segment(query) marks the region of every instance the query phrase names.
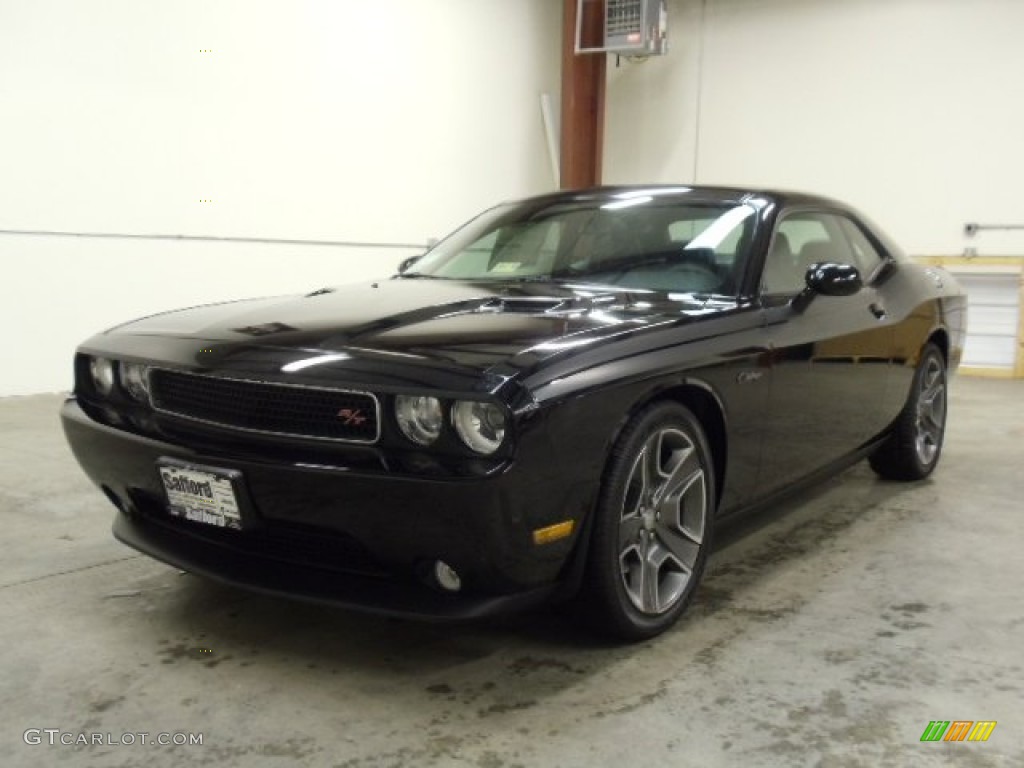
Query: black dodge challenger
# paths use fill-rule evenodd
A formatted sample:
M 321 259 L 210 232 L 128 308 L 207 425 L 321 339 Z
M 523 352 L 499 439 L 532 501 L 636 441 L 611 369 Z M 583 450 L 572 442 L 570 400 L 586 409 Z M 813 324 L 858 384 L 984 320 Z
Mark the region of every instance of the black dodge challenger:
M 576 596 L 604 630 L 627 639 L 647 638 L 671 626 L 690 601 L 704 568 L 716 523 L 865 457 L 882 477 L 900 480 L 924 479 L 939 461 L 945 425 L 947 376 L 959 365 L 964 336 L 966 298 L 950 274 L 915 264 L 861 214 L 833 200 L 796 193 L 662 186 L 602 188 L 527 199 L 487 210 L 388 279 L 289 296 L 230 302 L 159 314 L 115 327 L 84 342 L 75 357 L 75 389 L 61 412 L 66 435 L 81 466 L 118 510 L 112 531 L 121 542 L 182 569 L 259 590 L 390 614 L 462 620 Z

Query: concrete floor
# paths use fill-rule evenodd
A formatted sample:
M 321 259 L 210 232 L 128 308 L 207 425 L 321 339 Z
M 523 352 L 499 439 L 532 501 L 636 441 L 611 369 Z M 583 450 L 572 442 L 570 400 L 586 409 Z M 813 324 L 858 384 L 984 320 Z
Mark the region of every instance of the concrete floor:
M 370 618 L 252 595 L 199 580 L 133 553 L 110 539 L 108 503 L 82 476 L 62 441 L 56 395 L 0 400 L 0 616 L 0 766 L 167 766 L 343 766 L 347 768 L 568 766 L 1024 766 L 1024 527 L 1021 476 L 1024 471 L 1024 382 L 955 379 L 945 457 L 934 479 L 912 487 L 877 481 L 865 464 L 722 535 L 696 603 L 674 632 L 632 648 L 598 645 L 556 610 L 458 629 Z M 47 745 L 27 745 L 22 734 L 33 727 L 72 734 L 203 733 L 203 746 Z M 998 720 L 987 743 L 920 743 L 930 720 Z

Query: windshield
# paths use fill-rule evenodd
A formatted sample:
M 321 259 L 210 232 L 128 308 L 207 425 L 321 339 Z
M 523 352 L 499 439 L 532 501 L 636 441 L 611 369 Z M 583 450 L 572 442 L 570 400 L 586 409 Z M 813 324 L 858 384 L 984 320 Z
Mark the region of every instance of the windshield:
M 562 280 L 613 285 L 631 289 L 734 295 L 753 236 L 756 209 L 746 204 L 695 201 L 631 193 L 595 200 L 513 203 L 491 209 L 461 228 L 418 260 L 403 276 L 472 280 Z

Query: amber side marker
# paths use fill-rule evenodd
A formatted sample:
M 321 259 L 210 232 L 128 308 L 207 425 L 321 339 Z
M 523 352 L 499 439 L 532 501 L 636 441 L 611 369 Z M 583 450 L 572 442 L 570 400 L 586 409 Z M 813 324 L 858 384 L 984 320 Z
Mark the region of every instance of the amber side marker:
M 574 521 L 568 520 L 546 527 L 534 530 L 532 536 L 535 545 L 541 545 L 551 543 L 567 537 L 571 535 L 574 529 Z

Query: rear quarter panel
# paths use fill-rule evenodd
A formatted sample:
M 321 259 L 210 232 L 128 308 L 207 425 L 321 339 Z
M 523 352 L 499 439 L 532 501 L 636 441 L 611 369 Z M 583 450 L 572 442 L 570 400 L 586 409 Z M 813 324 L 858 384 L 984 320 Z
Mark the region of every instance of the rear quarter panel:
M 966 295 L 953 276 L 941 269 L 919 265 L 902 259 L 897 268 L 879 289 L 885 296 L 886 308 L 893 321 L 895 330 L 893 370 L 886 396 L 886 408 L 891 418 L 895 419 L 908 398 L 914 373 L 922 350 L 929 339 L 935 338 L 944 347 L 950 372 L 955 371 L 961 362 L 966 329 Z

